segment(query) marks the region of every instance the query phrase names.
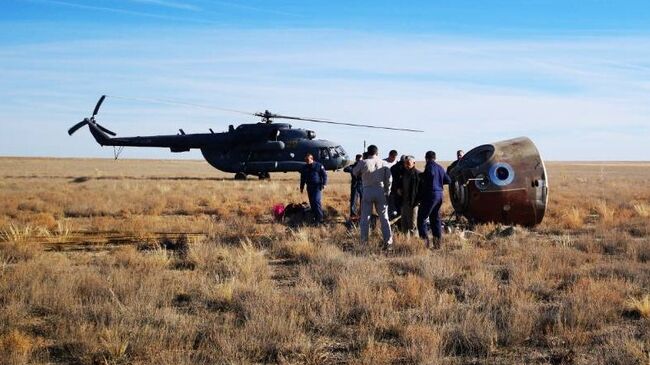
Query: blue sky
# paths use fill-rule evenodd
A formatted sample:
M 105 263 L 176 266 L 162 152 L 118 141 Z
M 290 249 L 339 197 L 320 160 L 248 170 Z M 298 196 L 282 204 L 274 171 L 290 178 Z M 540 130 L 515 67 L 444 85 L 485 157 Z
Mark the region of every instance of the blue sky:
M 249 111 L 270 110 L 286 114 L 427 130 L 424 135 L 294 123 L 295 127 L 315 129 L 319 137 L 340 142 L 350 152 L 358 152 L 365 139 L 383 148 L 420 155 L 432 148 L 444 159 L 452 158 L 457 148 L 468 149 L 480 144 L 523 135 L 531 137 L 548 160 L 650 160 L 650 1 L 358 1 L 58 0 L 0 0 L 0 155 L 110 157 L 113 151 L 97 146 L 85 130 L 69 138 L 66 129 L 89 114 L 100 94 L 181 101 Z M 201 109 L 109 98 L 98 116 L 101 123 L 121 135 L 174 134 L 179 127 L 188 132 L 226 129 L 228 125 L 256 121 L 240 115 Z M 164 149 L 126 149 L 124 157 L 201 158 L 199 153 L 171 154 Z

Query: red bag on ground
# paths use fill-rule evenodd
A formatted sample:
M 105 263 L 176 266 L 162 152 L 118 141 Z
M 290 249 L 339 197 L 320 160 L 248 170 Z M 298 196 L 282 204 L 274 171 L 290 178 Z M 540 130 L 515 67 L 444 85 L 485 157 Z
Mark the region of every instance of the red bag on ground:
M 283 219 L 285 211 L 285 208 L 283 204 L 277 204 L 273 206 L 273 214 L 274 218 L 278 221 L 280 221 Z

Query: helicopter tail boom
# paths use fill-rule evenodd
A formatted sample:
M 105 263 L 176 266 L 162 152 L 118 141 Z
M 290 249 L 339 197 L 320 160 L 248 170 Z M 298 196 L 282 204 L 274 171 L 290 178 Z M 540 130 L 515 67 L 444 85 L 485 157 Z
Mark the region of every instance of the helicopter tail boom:
M 100 128 L 100 126 L 94 123 L 88 123 L 89 128 L 91 133 L 95 139 L 101 146 L 110 145 L 110 142 L 112 138 L 103 130 L 105 128 Z
M 124 137 L 116 137 L 115 133 L 96 122 L 95 118 L 98 113 L 101 106 L 106 98 L 103 94 L 96 104 L 91 116 L 86 118 L 72 126 L 68 131 L 69 136 L 73 134 L 78 130 L 87 125 L 94 138 L 100 146 L 137 147 L 158 147 L 169 148 L 173 152 L 183 152 L 188 151 L 192 148 L 201 148 L 207 145 L 222 142 L 219 136 L 213 133 L 207 134 L 187 135 L 181 130 L 180 135 L 175 135 Z
M 130 147 L 141 147 L 168 148 L 173 152 L 186 152 L 193 148 L 201 148 L 222 144 L 226 142 L 220 135 L 215 133 L 203 134 L 188 134 L 166 135 L 143 136 L 123 137 L 111 137 L 101 128 L 97 125 L 92 123 L 88 123 L 90 131 L 97 143 L 103 146 Z

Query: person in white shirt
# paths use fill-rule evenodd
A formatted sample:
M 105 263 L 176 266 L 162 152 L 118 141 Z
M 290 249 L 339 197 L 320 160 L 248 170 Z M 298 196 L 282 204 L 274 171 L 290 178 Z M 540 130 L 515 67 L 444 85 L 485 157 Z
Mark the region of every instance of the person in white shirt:
M 388 163 L 388 167 L 390 168 L 394 166 L 398 161 L 397 156 L 398 156 L 398 152 L 396 150 L 392 150 L 389 152 L 389 156 L 383 160 Z
M 361 235 L 360 239 L 362 244 L 367 244 L 368 240 L 370 220 L 373 206 L 374 206 L 380 220 L 384 246 L 384 249 L 391 249 L 393 241 L 392 233 L 388 217 L 388 213 L 387 198 L 390 191 L 392 180 L 389 164 L 378 157 L 378 148 L 374 145 L 370 145 L 367 150 L 367 159 L 358 162 L 352 171 L 355 176 L 361 176 L 363 185 L 363 194 L 361 208 L 360 225 Z

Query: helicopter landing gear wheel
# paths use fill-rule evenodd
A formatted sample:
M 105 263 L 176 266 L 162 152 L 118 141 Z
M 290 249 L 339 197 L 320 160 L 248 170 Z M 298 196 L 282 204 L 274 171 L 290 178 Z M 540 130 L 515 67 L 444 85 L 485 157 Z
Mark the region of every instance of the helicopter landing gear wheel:
M 259 173 L 258 176 L 259 180 L 269 180 L 271 178 L 269 173 L 267 172 L 263 172 L 265 173 Z
M 237 180 L 246 180 L 247 176 L 246 174 L 242 172 L 238 172 L 237 174 L 236 172 L 234 179 Z

